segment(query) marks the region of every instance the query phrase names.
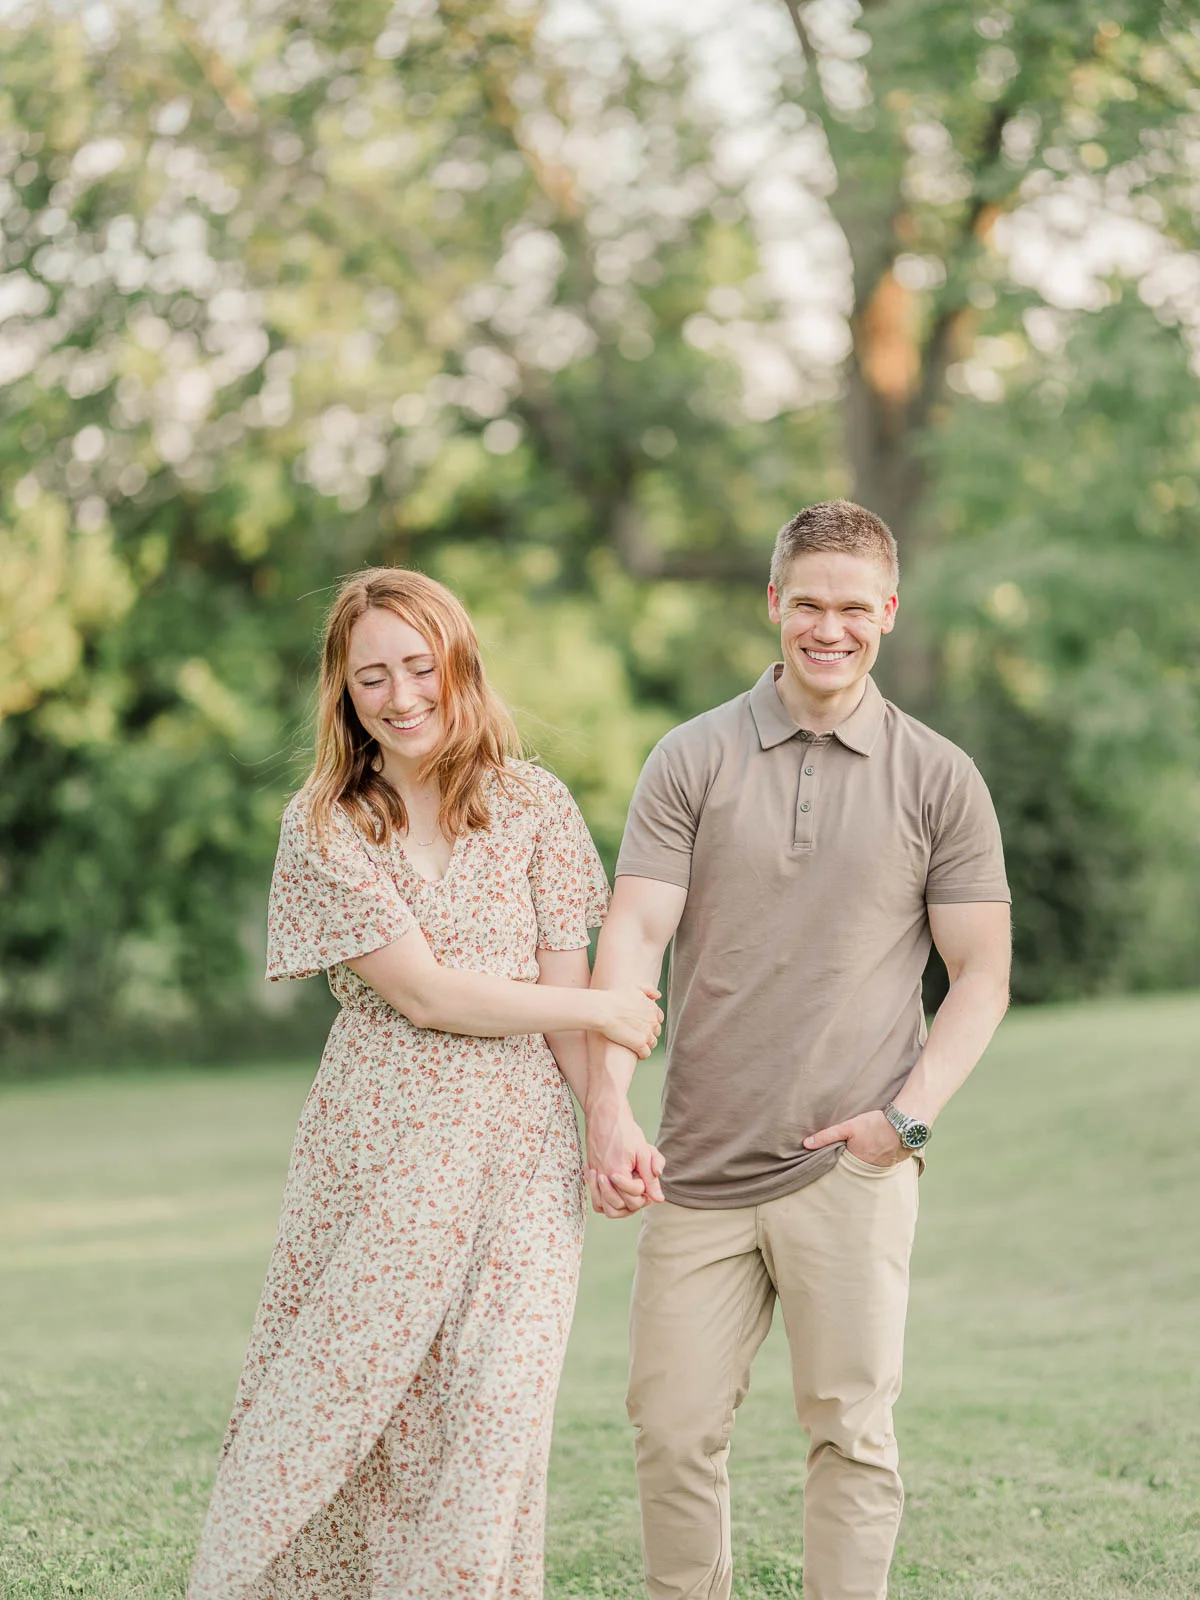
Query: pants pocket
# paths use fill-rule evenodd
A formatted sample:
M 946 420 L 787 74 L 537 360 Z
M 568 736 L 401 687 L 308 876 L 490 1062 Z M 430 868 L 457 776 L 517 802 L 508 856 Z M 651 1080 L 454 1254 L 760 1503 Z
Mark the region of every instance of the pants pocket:
M 844 1164 L 851 1170 L 872 1178 L 885 1179 L 897 1172 L 907 1158 L 886 1167 L 877 1166 L 867 1162 L 856 1156 L 847 1148 L 843 1148 L 840 1158 L 840 1164 Z

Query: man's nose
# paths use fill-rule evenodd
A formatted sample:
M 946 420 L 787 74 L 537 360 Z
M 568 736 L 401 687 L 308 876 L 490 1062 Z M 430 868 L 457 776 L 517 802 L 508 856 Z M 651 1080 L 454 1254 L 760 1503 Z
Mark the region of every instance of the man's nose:
M 813 629 L 814 637 L 832 642 L 840 639 L 842 635 L 842 625 L 840 619 L 832 614 L 823 614 L 818 620 Z

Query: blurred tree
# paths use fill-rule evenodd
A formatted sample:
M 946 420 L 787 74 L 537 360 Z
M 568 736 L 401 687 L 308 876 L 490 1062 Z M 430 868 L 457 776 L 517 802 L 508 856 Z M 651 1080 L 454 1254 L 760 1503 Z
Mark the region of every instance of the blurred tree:
M 1005 378 L 1004 428 L 995 428 L 993 404 L 961 405 L 946 428 L 929 512 L 944 532 L 937 570 L 918 580 L 913 600 L 937 627 L 943 644 L 942 722 L 961 736 L 991 777 L 1025 897 L 1022 984 L 1029 995 L 1200 980 L 1196 913 L 1191 901 L 1200 835 L 1200 674 L 1195 649 L 1200 630 L 1200 550 L 1196 514 L 1200 498 L 1200 395 L 1184 346 L 1164 331 L 1151 310 L 1117 288 L 1105 316 L 1059 317 L 1042 353 L 1017 348 Z
M 1038 1000 L 1114 986 L 1200 981 L 1200 927 L 1180 885 L 1195 878 L 1200 804 L 1195 605 L 1200 562 L 1197 359 L 1200 348 L 1194 134 L 1200 99 L 1200 32 L 1184 5 L 1013 3 L 987 9 L 927 0 L 876 0 L 860 8 L 785 0 L 806 66 L 794 96 L 821 133 L 835 175 L 827 203 L 845 239 L 853 288 L 844 392 L 845 454 L 856 498 L 882 512 L 901 540 L 906 614 L 881 671 L 900 699 L 968 746 L 990 779 L 1004 826 L 1016 900 L 1016 995 Z
M 878 0 L 853 9 L 823 0 L 785 0 L 807 65 L 796 96 L 821 127 L 838 180 L 827 202 L 848 246 L 853 287 L 844 412 L 846 454 L 857 499 L 877 510 L 896 532 L 911 570 L 940 547 L 942 531 L 926 493 L 937 451 L 927 436 L 952 409 L 956 393 L 989 398 L 1009 357 L 1002 341 L 1013 327 L 1029 360 L 1020 317 L 1029 302 L 1003 292 L 1013 280 L 1014 256 L 997 248 L 997 226 L 1016 209 L 1067 207 L 1084 224 L 1152 222 L 1163 242 L 1190 251 L 1196 244 L 1195 211 L 1181 191 L 1200 83 L 1200 34 L 1183 4 L 1148 0 L 1080 4 L 1077 0 L 1022 0 L 988 9 L 942 0 Z M 936 649 L 919 628 L 897 635 L 890 671 L 905 702 L 935 705 L 940 676 Z
M 300 774 L 313 636 L 334 577 L 367 561 L 407 561 L 449 578 L 478 616 L 498 680 L 522 710 L 530 739 L 574 786 L 611 853 L 640 756 L 661 728 L 745 686 L 770 647 L 758 600 L 773 529 L 801 502 L 851 490 L 890 516 L 905 542 L 907 608 L 937 619 L 894 676 L 987 762 L 1003 760 L 1028 723 L 1029 781 L 1010 786 L 1016 876 L 1030 898 L 1020 948 L 1028 995 L 1191 974 L 1197 936 L 1168 935 L 1171 900 L 1152 809 L 1110 803 L 1102 702 L 1117 659 L 1074 596 L 1112 607 L 1121 581 L 1135 597 L 1120 684 L 1159 734 L 1140 747 L 1151 787 L 1190 815 L 1185 731 L 1195 700 L 1183 618 L 1162 649 L 1150 623 L 1194 568 L 1195 398 L 1171 270 L 1189 246 L 1187 115 L 1195 91 L 1196 43 L 1173 7 L 1031 4 L 993 11 L 907 0 L 852 10 L 820 0 L 797 11 L 802 51 L 781 4 L 758 8 L 767 52 L 750 139 L 718 97 L 698 93 L 696 59 L 685 46 L 631 40 L 614 14 L 486 0 L 361 0 L 266 11 L 9 8 L 0 36 L 0 754 L 5 1026 L 25 1031 L 99 1019 L 193 1021 L 242 1008 L 280 802 Z M 1018 276 L 1006 227 L 1071 193 L 1085 207 L 1124 208 L 1162 247 L 1140 284 L 1153 316 L 1117 299 L 1099 314 L 1060 314 Z M 831 208 L 853 261 L 848 358 L 839 378 L 838 300 L 788 269 L 786 238 Z M 1138 927 L 1159 929 L 1138 963 L 1083 863 L 1045 883 L 1060 847 L 1087 837 L 1137 885 Z M 1091 557 L 1093 493 L 1104 492 L 1112 582 L 1102 593 Z M 1153 451 L 1146 514 L 1137 473 L 1110 495 L 1116 465 L 1131 447 Z M 1062 756 L 1060 798 L 1039 820 L 1036 779 L 1046 751 Z M 791 195 L 771 227 L 761 192 L 773 168 Z M 1064 930 L 1081 915 L 1095 935 L 1079 953 Z
M 665 704 L 703 705 L 740 672 L 752 609 L 643 583 L 647 563 L 666 580 L 747 571 L 790 504 L 797 469 L 820 461 L 827 421 L 814 410 L 756 430 L 740 410 L 736 369 L 678 336 L 714 285 L 751 269 L 755 249 L 741 209 L 709 173 L 717 121 L 682 115 L 683 64 L 647 76 L 614 38 L 604 62 L 547 43 L 524 11 L 417 3 L 354 6 L 314 18 L 193 19 L 180 10 L 108 23 L 27 8 L 3 38 L 0 144 L 5 276 L 0 281 L 0 454 L 5 484 L 0 646 L 19 659 L 0 732 L 10 783 L 3 794 L 5 1016 L 10 1029 L 57 1028 L 81 1013 L 155 1024 L 238 1009 L 280 803 L 304 766 L 294 753 L 315 629 L 335 575 L 370 560 L 415 562 L 452 578 L 476 611 L 531 737 L 575 786 L 611 851 L 642 751 L 670 719 Z M 690 657 L 698 628 L 722 619 L 699 667 Z M 648 558 L 637 543 L 643 522 L 657 540 Z

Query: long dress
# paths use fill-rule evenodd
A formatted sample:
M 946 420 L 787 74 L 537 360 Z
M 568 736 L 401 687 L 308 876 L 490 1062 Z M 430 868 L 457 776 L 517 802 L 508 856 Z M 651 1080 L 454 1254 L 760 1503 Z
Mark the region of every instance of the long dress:
M 268 977 L 303 977 L 325 970 L 340 1007 L 296 1134 L 274 1248 L 189 1589 L 193 1600 L 533 1600 L 541 1595 L 546 1471 L 553 1407 L 575 1297 L 584 1215 L 580 1149 L 569 1092 L 541 1036 L 481 1039 L 415 1028 L 343 964 L 420 926 L 439 964 L 535 982 L 537 950 L 581 949 L 608 907 L 606 878 L 585 825 L 565 786 L 542 769 L 521 764 L 529 795 L 491 782 L 492 826 L 460 836 L 442 880 L 422 879 L 399 846 L 370 843 L 342 813 L 321 846 L 310 842 L 302 796 L 285 811 L 269 906 Z

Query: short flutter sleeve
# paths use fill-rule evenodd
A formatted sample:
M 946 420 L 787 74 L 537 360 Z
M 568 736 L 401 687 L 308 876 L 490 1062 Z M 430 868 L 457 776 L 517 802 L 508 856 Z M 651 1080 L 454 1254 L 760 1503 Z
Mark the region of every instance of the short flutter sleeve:
M 610 895 L 604 870 L 584 819 L 565 785 L 541 768 L 530 768 L 528 776 L 537 797 L 534 846 L 529 864 L 529 881 L 538 926 L 538 948 L 554 952 L 585 948 L 589 941 L 589 930 L 603 923 Z
M 267 979 L 310 977 L 353 958 L 386 947 L 419 924 L 390 877 L 373 860 L 360 833 L 339 809 L 320 840 L 310 837 L 304 805 L 298 798 L 285 811 L 270 892 L 268 920 Z

